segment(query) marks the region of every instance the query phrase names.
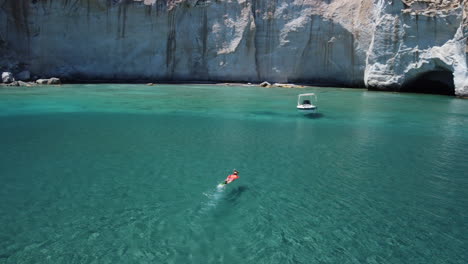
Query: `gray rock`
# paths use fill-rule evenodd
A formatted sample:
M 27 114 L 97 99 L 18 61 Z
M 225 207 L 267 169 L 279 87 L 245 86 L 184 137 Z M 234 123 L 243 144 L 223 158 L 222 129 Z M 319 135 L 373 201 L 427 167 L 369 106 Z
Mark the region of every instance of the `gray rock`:
M 20 86 L 18 81 L 14 81 L 12 82 L 6 85 L 9 86 Z
M 16 75 L 16 80 L 25 81 L 27 81 L 31 79 L 31 75 L 29 71 L 26 70 L 21 72 Z
M 32 86 L 30 83 L 21 81 L 18 81 L 19 86 L 24 86 L 28 87 Z
M 47 84 L 49 80 L 50 79 L 39 79 L 35 81 L 37 82 L 35 83 L 42 85 Z
M 53 78 L 55 77 L 51 78 L 50 78 L 47 83 L 49 85 L 60 85 L 61 83 L 60 79 L 58 78 Z
M 265 81 L 261 83 L 260 86 L 263 87 L 268 87 L 272 85 L 268 82 L 266 81 Z
M 275 87 L 286 88 L 296 88 L 300 87 L 300 86 L 293 84 L 276 83 L 275 83 L 271 86 Z
M 15 80 L 12 73 L 10 72 L 3 72 L 2 75 L 2 82 L 5 83 L 10 83 L 15 81 Z

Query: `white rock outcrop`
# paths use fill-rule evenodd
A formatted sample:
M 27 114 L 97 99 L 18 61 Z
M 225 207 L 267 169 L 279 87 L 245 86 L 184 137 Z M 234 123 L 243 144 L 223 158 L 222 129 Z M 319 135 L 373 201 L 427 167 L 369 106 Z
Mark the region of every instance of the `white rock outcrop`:
M 2 83 L 10 83 L 15 81 L 15 80 L 12 73 L 10 72 L 3 72 L 2 75 Z
M 468 31 L 464 25 L 467 20 L 459 1 L 435 0 L 293 0 L 260 1 L 254 0 L 131 0 L 56 1 L 0 0 L 0 36 L 17 55 L 16 59 L 40 76 L 56 76 L 62 79 L 89 80 L 146 80 L 150 82 L 179 81 L 260 82 L 264 80 L 282 83 L 302 83 L 357 87 L 367 85 L 370 89 L 404 90 L 431 72 L 436 72 L 434 80 L 451 89 L 458 95 L 468 95 L 466 80 L 466 36 Z
M 58 78 L 53 77 L 53 78 L 48 79 L 47 84 L 50 85 L 59 85 L 61 84 L 61 80 Z
M 410 2 L 416 5 L 412 8 L 408 6 L 409 1 L 405 2 L 379 0 L 374 7 L 376 20 L 373 37 L 368 54 L 364 79 L 367 87 L 374 89 L 390 90 L 404 90 L 419 78 L 427 78 L 435 75 L 439 77 L 436 81 L 441 84 L 445 84 L 454 88 L 455 94 L 462 95 L 468 94 L 467 80 L 466 54 L 465 52 L 466 38 L 463 33 L 463 10 L 461 6 L 453 6 L 447 10 L 435 8 L 430 1 L 414 1 Z
M 48 84 L 49 79 L 38 79 L 37 81 L 36 79 L 36 84 L 38 84 L 43 85 Z

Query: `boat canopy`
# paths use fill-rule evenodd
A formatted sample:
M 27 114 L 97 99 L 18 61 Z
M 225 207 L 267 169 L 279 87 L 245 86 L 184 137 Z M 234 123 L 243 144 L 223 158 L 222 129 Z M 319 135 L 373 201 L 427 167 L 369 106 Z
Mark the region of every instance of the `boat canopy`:
M 298 96 L 298 100 L 297 104 L 300 105 L 302 105 L 301 101 L 301 97 L 315 97 L 315 101 L 317 101 L 317 95 L 316 97 L 315 93 L 305 93 L 303 94 L 299 94 Z

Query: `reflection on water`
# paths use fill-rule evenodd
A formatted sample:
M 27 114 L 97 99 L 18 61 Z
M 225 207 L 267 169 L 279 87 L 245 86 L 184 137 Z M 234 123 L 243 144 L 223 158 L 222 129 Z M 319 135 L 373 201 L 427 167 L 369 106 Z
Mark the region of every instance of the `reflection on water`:
M 248 113 L 251 114 L 249 115 L 260 117 L 278 118 L 289 119 L 296 119 L 300 118 L 311 119 L 316 119 L 323 118 L 325 115 L 322 113 L 317 112 L 315 113 L 309 113 L 307 114 L 295 112 L 287 113 L 276 112 L 270 111 L 253 111 Z
M 308 119 L 316 119 L 323 118 L 325 115 L 322 113 L 312 113 L 308 114 L 305 114 L 304 117 Z

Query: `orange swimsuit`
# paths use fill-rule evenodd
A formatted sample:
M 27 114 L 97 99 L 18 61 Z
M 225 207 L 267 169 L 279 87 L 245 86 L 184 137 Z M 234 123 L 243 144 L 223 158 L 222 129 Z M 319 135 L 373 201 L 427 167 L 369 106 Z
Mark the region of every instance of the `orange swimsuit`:
M 231 175 L 230 175 L 226 178 L 226 182 L 231 182 L 239 178 L 239 176 L 234 174 Z

